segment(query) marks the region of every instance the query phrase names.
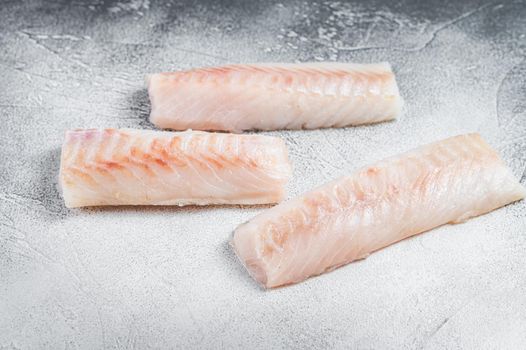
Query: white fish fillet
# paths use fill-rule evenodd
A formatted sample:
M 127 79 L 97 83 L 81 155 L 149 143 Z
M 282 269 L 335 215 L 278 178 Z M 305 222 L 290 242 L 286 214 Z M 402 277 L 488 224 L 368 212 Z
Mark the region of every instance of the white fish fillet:
M 102 130 L 91 129 L 67 131 L 61 157 L 60 181 L 66 206 L 73 207 L 111 205 L 159 205 L 252 204 L 275 203 L 281 201 L 285 194 L 285 185 L 292 174 L 286 146 L 281 139 L 269 136 L 251 135 L 220 134 L 200 132 L 182 132 L 178 133 L 157 131 L 124 129 L 108 129 Z
M 474 216 L 480 215 L 525 197 L 526 190 L 513 175 L 496 153 L 478 134 L 468 134 L 451 138 L 418 148 L 408 153 L 381 161 L 374 165 L 315 189 L 299 197 L 271 208 L 236 229 L 233 235 L 232 244 L 238 256 L 253 278 L 266 287 L 274 287 L 298 282 L 356 260 L 367 257 L 370 253 L 406 238 L 447 223 L 457 223 Z
M 179 130 L 193 129 L 202 130 L 220 130 L 236 132 L 252 129 L 266 130 L 339 127 L 379 122 L 394 119 L 400 114 L 402 102 L 394 75 L 389 64 L 313 63 L 291 64 L 272 64 L 235 65 L 196 69 L 187 71 L 153 74 L 146 78 L 152 107 L 150 121 L 158 127 Z

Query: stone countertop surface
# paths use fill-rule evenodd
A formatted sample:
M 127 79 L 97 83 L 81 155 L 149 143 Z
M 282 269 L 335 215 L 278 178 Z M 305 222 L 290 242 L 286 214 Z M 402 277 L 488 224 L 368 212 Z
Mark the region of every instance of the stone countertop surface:
M 102 348 L 297 349 L 439 349 L 526 348 L 526 201 L 519 202 L 459 225 L 448 225 L 391 246 L 366 259 L 296 285 L 269 291 L 261 290 L 241 267 L 227 243 L 234 228 L 266 208 L 262 207 L 139 207 L 66 210 L 57 187 L 60 149 L 65 129 L 103 127 L 154 128 L 148 121 L 149 103 L 144 86 L 144 74 L 228 63 L 330 61 L 355 62 L 391 62 L 406 104 L 403 116 L 397 121 L 370 126 L 327 130 L 270 132 L 286 139 L 295 171 L 289 186 L 289 198 L 371 162 L 441 138 L 468 132 L 478 132 L 495 147 L 522 182 L 526 183 L 526 1 L 338 1 L 203 1 L 167 2 L 151 0 L 0 1 L 0 349 L 98 349 Z

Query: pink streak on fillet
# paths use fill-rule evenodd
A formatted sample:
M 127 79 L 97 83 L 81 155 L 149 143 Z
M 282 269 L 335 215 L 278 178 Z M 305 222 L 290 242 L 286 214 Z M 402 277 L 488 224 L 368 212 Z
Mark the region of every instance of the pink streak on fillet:
M 285 185 L 292 174 L 286 146 L 281 139 L 269 136 L 222 134 L 199 132 L 171 132 L 125 129 L 108 129 L 102 130 L 90 129 L 68 131 L 62 148 L 60 180 L 66 207 L 75 207 L 109 205 L 160 205 L 253 204 L 275 203 L 281 201 L 285 194 Z
M 313 63 L 291 64 L 266 64 L 234 65 L 197 69 L 167 73 L 152 74 L 146 78 L 152 107 L 150 121 L 158 127 L 179 130 L 193 129 L 204 130 L 220 130 L 238 132 L 251 129 L 265 130 L 339 127 L 379 122 L 398 118 L 403 103 L 389 63 L 367 64 L 337 63 Z
M 253 278 L 267 288 L 299 282 L 311 276 L 318 275 L 356 260 L 366 258 L 370 253 L 406 238 L 448 223 L 458 223 L 475 216 L 483 214 L 525 197 L 526 190 L 513 175 L 496 153 L 478 134 L 467 134 L 446 139 L 385 160 L 317 188 L 301 196 L 271 208 L 236 229 L 233 235 L 232 244 L 236 253 Z

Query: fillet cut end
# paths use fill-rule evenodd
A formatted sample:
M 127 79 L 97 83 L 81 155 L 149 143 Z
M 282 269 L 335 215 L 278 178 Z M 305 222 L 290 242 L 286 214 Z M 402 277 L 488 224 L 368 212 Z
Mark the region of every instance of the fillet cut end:
M 259 255 L 257 248 L 258 242 L 256 241 L 257 233 L 250 233 L 245 230 L 250 230 L 250 226 L 246 226 L 247 224 L 242 225 L 233 232 L 230 242 L 230 244 L 234 251 L 238 259 L 245 268 L 251 277 L 263 288 L 271 288 L 268 284 L 268 277 L 265 268 L 262 266 L 263 262 Z

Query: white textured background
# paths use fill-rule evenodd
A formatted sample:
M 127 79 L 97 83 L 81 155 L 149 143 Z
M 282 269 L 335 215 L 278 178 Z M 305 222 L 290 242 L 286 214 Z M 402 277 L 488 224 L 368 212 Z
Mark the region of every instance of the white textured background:
M 290 197 L 368 163 L 447 136 L 474 131 L 480 132 L 502 155 L 522 182 L 526 183 L 526 1 L 457 1 L 441 2 L 372 0 L 359 3 L 286 1 L 163 2 L 159 1 L 0 1 L 0 9 L 0 349 L 193 348 L 320 348 L 392 349 L 403 348 L 455 349 L 526 348 L 526 202 L 514 204 L 463 224 L 443 227 L 394 245 L 361 261 L 297 285 L 271 291 L 260 290 L 237 262 L 226 242 L 235 227 L 264 209 L 233 207 L 65 209 L 56 186 L 61 143 L 65 129 L 83 127 L 152 127 L 147 120 L 149 105 L 143 85 L 144 73 L 229 63 L 283 61 L 389 61 L 394 66 L 407 109 L 399 121 L 372 126 L 330 130 L 274 132 L 287 139 L 295 173 L 289 188 Z

